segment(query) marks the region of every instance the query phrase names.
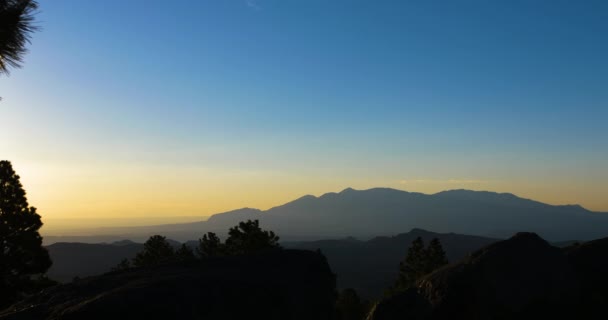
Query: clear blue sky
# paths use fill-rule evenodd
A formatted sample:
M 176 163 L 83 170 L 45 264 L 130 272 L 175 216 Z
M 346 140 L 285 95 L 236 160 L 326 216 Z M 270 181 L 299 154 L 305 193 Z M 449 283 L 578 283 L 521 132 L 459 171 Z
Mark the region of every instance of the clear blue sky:
M 77 216 L 81 211 L 62 208 L 58 201 L 68 201 L 100 172 L 117 174 L 116 183 L 149 191 L 148 198 L 158 198 L 143 177 L 157 172 L 179 195 L 164 203 L 148 202 L 166 212 L 186 210 L 193 215 L 243 205 L 266 207 L 303 193 L 318 193 L 349 186 L 364 188 L 381 185 L 426 192 L 462 188 L 507 191 L 553 203 L 580 203 L 595 210 L 608 210 L 608 1 L 317 1 L 273 0 L 161 1 L 41 1 L 38 17 L 42 30 L 35 34 L 24 68 L 0 79 L 0 113 L 4 119 L 0 134 L 8 138 L 0 143 L 0 156 L 12 159 L 31 185 L 30 194 L 56 216 Z M 97 202 L 105 211 L 130 212 L 129 206 L 112 206 L 89 194 L 81 207 Z M 174 172 L 186 169 L 182 176 L 194 177 L 186 187 L 169 181 Z M 73 167 L 78 172 L 73 179 L 60 178 Z M 220 193 L 232 195 L 212 205 Z M 147 168 L 126 178 L 132 168 Z M 115 188 L 109 178 L 104 188 Z M 185 208 L 170 203 L 192 203 Z

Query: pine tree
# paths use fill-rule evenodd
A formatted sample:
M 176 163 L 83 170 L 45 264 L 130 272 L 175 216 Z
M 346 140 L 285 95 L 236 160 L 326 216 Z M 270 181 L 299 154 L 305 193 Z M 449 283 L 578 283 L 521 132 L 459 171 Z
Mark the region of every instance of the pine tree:
M 258 220 L 249 220 L 246 222 L 240 222 L 239 225 L 229 229 L 229 236 L 225 243 L 227 251 L 231 254 L 245 254 L 259 251 L 274 248 L 279 248 L 279 237 L 275 235 L 273 231 L 265 231 L 260 228 Z
M 23 57 L 27 50 L 25 46 L 29 42 L 31 33 L 38 28 L 32 24 L 34 20 L 33 16 L 38 6 L 36 1 L 30 0 L 0 0 L 0 74 L 9 73 L 9 68 L 20 67 Z
M 166 237 L 158 235 L 154 235 L 149 238 L 144 244 L 143 250 L 136 255 L 133 262 L 134 266 L 139 267 L 155 265 L 169 262 L 174 260 L 175 252 L 173 248 L 170 243 L 166 239 Z
M 197 253 L 202 259 L 206 258 L 224 255 L 225 253 L 225 246 L 221 242 L 220 238 L 216 234 L 212 232 L 208 232 L 207 234 L 203 235 L 203 237 L 199 239 L 199 244 L 197 248 Z
M 195 260 L 195 256 L 193 250 L 184 243 L 180 247 L 175 253 L 175 259 L 178 261 L 191 261 Z
M 34 207 L 30 207 L 26 198 L 26 193 L 20 182 L 20 178 L 13 169 L 10 161 L 0 161 L 0 304 L 8 303 L 32 286 L 33 275 L 40 275 L 46 272 L 51 265 L 51 261 L 48 252 L 42 245 L 42 238 L 39 233 L 42 222 Z
M 426 263 L 428 264 L 426 267 L 426 273 L 429 273 L 447 264 L 448 262 L 446 255 L 438 238 L 434 238 L 429 244 L 426 250 Z
M 425 249 L 424 242 L 421 237 L 417 237 L 412 243 L 409 249 L 405 260 L 400 263 L 398 279 L 394 285 L 388 289 L 387 294 L 391 294 L 398 291 L 401 291 L 414 286 L 419 279 L 448 263 L 445 252 L 438 238 L 434 238 Z
M 406 257 L 404 261 L 400 262 L 399 269 L 399 276 L 393 288 L 396 291 L 405 289 L 411 287 L 420 276 L 424 274 L 426 255 L 424 242 L 421 237 L 417 237 L 412 243 L 409 249 Z

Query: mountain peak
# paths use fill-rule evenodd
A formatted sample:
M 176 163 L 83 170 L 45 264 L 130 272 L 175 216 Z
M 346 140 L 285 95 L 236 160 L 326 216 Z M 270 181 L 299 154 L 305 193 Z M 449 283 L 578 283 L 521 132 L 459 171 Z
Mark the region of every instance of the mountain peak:
M 338 193 L 341 194 L 364 193 L 368 194 L 373 193 L 373 194 L 386 193 L 412 194 L 410 192 L 386 187 L 378 187 L 360 190 L 357 190 L 350 187 L 349 187 Z
M 407 233 L 412 234 L 418 235 L 421 234 L 427 234 L 434 233 L 420 228 L 413 228 Z
M 300 200 L 312 199 L 316 199 L 317 197 L 313 195 L 312 195 L 308 194 L 310 195 L 305 195 L 295 200 L 295 201 Z
M 474 199 L 479 199 L 504 200 L 516 200 L 536 202 L 531 200 L 519 197 L 511 193 L 503 193 L 488 191 L 479 191 L 464 189 L 454 189 L 436 193 L 434 196 L 453 197 L 467 198 Z
M 126 239 L 117 241 L 111 243 L 111 245 L 120 246 L 124 246 L 128 245 L 137 244 L 134 241 Z
M 250 219 L 248 218 L 254 219 L 263 212 L 258 209 L 250 208 L 246 207 L 244 208 L 238 209 L 226 212 L 213 215 L 206 222 L 213 223 L 217 223 L 225 221 L 241 220 Z

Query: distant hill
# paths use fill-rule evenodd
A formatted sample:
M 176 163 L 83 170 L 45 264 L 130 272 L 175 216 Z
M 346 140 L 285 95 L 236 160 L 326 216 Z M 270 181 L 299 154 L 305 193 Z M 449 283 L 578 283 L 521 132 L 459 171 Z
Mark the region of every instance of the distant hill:
M 121 240 L 110 243 L 88 244 L 90 243 L 55 243 L 46 247 L 51 257 L 53 263 L 47 274 L 51 278 L 57 281 L 64 282 L 69 282 L 75 277 L 84 277 L 102 274 L 109 271 L 124 259 L 133 259 L 137 253 L 143 249 L 143 244 L 134 242 L 130 240 Z M 179 247 L 181 243 L 171 239 L 166 240 L 175 248 Z
M 363 296 L 369 298 L 376 298 L 382 295 L 384 289 L 394 282 L 397 275 L 399 262 L 405 257 L 408 248 L 413 240 L 419 236 L 427 242 L 434 238 L 440 239 L 450 261 L 454 261 L 463 257 L 467 254 L 498 240 L 496 239 L 450 233 L 440 234 L 418 229 L 391 237 L 377 237 L 367 241 L 362 241 L 352 238 L 306 242 L 282 242 L 283 246 L 287 248 L 310 250 L 315 251 L 319 248 L 327 258 L 332 269 L 337 275 L 337 285 L 342 288 L 354 288 Z M 101 274 L 107 272 L 125 258 L 131 259 L 142 249 L 143 245 L 126 240 L 105 244 L 57 243 L 47 247 L 54 263 L 48 273 L 51 278 L 63 282 L 69 282 L 75 277 L 83 277 Z M 197 246 L 197 241 L 188 241 L 188 246 Z
M 409 232 L 390 237 L 377 237 L 367 241 L 360 241 L 353 238 L 348 238 L 340 240 L 329 240 L 295 243 L 285 243 L 285 247 L 301 249 L 314 250 L 320 249 L 327 258 L 332 270 L 337 276 L 337 283 L 339 288 L 354 288 L 362 296 L 366 298 L 380 298 L 387 287 L 393 284 L 398 274 L 399 262 L 405 258 L 408 248 L 416 238 L 420 237 L 427 243 L 434 238 L 439 238 L 450 262 L 458 260 L 475 251 L 498 240 L 490 238 L 449 233 L 441 234 L 418 229 L 414 229 Z
M 83 277 L 102 274 L 109 271 L 118 264 L 121 260 L 126 258 L 131 259 L 143 248 L 143 244 L 122 241 L 114 244 L 97 244 L 75 243 L 56 243 L 46 247 L 51 257 L 53 264 L 47 273 L 50 278 L 62 282 L 69 282 L 75 277 Z

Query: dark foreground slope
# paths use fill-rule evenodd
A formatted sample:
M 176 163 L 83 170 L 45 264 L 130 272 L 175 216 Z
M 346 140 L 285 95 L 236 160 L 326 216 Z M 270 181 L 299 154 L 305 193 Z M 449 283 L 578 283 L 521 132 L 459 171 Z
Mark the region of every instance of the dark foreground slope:
M 330 319 L 335 297 L 335 279 L 324 257 L 314 252 L 291 250 L 284 250 L 255 255 L 221 258 L 187 264 L 163 266 L 112 273 L 80 280 L 73 283 L 57 286 L 28 299 L 0 313 L 0 319 L 212 319 Z
M 418 229 L 414 229 L 409 232 L 390 237 L 377 237 L 367 241 L 360 241 L 352 238 L 295 243 L 286 243 L 285 246 L 300 249 L 315 250 L 320 249 L 327 258 L 332 270 L 336 273 L 338 288 L 354 288 L 358 294 L 367 299 L 376 299 L 382 297 L 385 289 L 392 285 L 398 276 L 399 264 L 405 257 L 408 249 L 416 238 L 421 237 L 427 244 L 434 238 L 439 239 L 445 251 L 449 261 L 456 261 L 481 248 L 497 241 L 498 239 L 449 233 L 437 233 Z
M 109 244 L 66 243 L 55 243 L 46 247 L 53 262 L 53 264 L 46 274 L 52 279 L 61 282 L 68 282 L 77 277 L 83 277 L 97 275 L 108 272 L 119 263 L 122 259 L 132 259 L 139 252 L 143 249 L 143 244 L 126 241 Z
M 603 309 L 608 302 L 607 276 L 608 260 L 608 238 L 591 242 L 581 246 L 560 249 L 551 246 L 535 234 L 529 233 L 520 233 L 508 240 L 495 243 L 480 250 L 457 263 L 449 265 L 436 271 L 419 281 L 416 288 L 384 300 L 377 305 L 370 318 L 374 320 L 397 319 L 576 319 L 604 319 Z

